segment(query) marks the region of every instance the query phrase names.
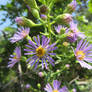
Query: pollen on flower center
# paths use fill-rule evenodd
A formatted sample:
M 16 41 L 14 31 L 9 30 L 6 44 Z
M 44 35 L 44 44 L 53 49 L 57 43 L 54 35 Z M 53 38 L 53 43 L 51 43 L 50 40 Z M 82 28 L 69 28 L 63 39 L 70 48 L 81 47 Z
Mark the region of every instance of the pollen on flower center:
M 60 92 L 57 90 L 53 90 L 53 92 Z
M 20 58 L 18 58 L 15 56 L 14 55 L 13 59 L 20 60 Z
M 85 56 L 85 53 L 82 51 L 80 50 L 76 52 L 76 57 L 77 55 L 79 60 L 84 60 Z
M 69 37 L 73 37 L 74 33 L 72 32 L 68 32 L 67 36 Z
M 24 37 L 28 36 L 27 35 L 25 31 L 22 31 L 23 38 Z
M 45 53 L 46 52 L 44 48 L 41 47 L 43 46 L 39 46 L 36 50 L 36 53 L 39 58 L 43 57 Z

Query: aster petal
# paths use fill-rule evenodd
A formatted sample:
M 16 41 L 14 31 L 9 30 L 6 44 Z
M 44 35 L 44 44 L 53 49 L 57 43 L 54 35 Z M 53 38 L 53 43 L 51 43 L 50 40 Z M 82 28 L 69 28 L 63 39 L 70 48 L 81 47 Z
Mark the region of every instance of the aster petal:
M 44 69 L 44 65 L 43 60 L 42 58 L 42 69 Z
M 38 42 L 36 37 L 34 35 L 34 39 L 38 46 L 39 46 Z
M 53 58 L 52 60 L 52 57 L 51 57 L 47 55 L 47 57 L 51 60 L 49 61 L 55 62 Z
M 35 65 L 35 70 L 37 68 L 39 61 L 39 59 Z
M 31 57 L 26 60 L 26 62 L 27 62 L 32 59 L 37 58 L 39 58 L 35 55 Z
M 24 51 L 31 51 L 35 52 L 35 50 L 29 49 L 24 49 Z
M 88 44 L 86 39 L 85 41 L 81 47 L 80 50 L 83 50 Z
M 48 40 L 48 38 L 46 38 L 43 34 L 42 39 L 42 46 L 43 48 L 45 44 Z
M 46 60 L 44 59 L 45 64 L 45 68 L 48 69 Z
M 58 90 L 61 84 L 62 83 L 57 80 L 54 80 L 53 83 L 53 88 L 56 90 Z
M 29 41 L 29 44 L 36 48 L 37 48 L 37 47 L 34 42 L 33 43 L 30 39 Z
M 18 62 L 20 60 L 13 59 L 7 63 L 10 64 Z
M 24 53 L 24 55 L 30 55 L 35 54 L 37 53 Z
M 48 49 L 48 51 L 52 51 L 57 49 L 57 47 L 53 47 L 53 48 Z
M 92 57 L 85 57 L 84 60 L 88 62 L 92 63 Z
M 47 49 L 53 48 L 56 44 L 57 43 L 53 43 L 53 44 L 48 46 Z
M 69 92 L 67 87 L 65 86 L 63 87 L 58 91 L 61 92 Z
M 28 45 L 24 45 L 29 48 L 34 49 L 34 48 Z
M 78 51 L 81 46 L 83 42 L 83 39 L 81 40 L 80 41 L 77 45 L 76 51 L 77 49 Z
M 44 43 L 43 47 L 45 47 L 49 44 L 50 40 L 49 38 L 47 41 L 47 42 Z
M 84 49 L 84 52 L 88 52 L 86 51 L 91 50 L 92 46 L 92 44 L 90 45 Z
M 32 67 L 34 65 L 37 59 L 34 59 L 34 60 L 31 65 Z
M 21 57 L 21 48 L 20 47 L 16 47 L 15 54 L 16 52 L 16 57 L 19 58 Z
M 47 53 L 50 55 L 56 55 L 56 53 Z
M 83 39 L 87 38 L 86 37 L 82 32 L 78 32 L 78 36 Z
M 50 60 L 51 59 L 46 58 L 51 65 L 54 66 L 56 65 Z
M 92 66 L 83 61 L 79 61 L 80 65 L 83 67 L 88 69 L 92 69 Z
M 13 60 L 9 62 L 7 67 L 10 68 L 11 68 L 19 61 L 15 60 Z
M 44 89 L 45 91 L 49 92 L 53 92 L 52 89 L 52 88 L 49 83 L 48 83 Z
M 38 41 L 38 46 L 40 46 L 40 39 L 39 35 L 37 35 Z

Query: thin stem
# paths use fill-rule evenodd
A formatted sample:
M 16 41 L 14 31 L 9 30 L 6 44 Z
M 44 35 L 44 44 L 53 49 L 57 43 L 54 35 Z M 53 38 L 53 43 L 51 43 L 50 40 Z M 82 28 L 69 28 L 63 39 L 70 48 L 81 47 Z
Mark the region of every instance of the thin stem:
M 24 91 L 23 87 L 24 88 L 23 86 L 22 75 L 22 68 L 20 62 L 18 64 L 18 69 L 20 77 L 19 78 L 21 90 L 21 92 L 25 92 Z

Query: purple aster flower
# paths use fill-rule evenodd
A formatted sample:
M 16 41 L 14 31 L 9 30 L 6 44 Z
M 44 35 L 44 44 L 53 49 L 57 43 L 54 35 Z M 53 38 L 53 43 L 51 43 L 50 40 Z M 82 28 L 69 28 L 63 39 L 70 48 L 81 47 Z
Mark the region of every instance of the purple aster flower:
M 67 6 L 70 7 L 70 8 L 73 12 L 76 8 L 77 6 L 77 4 L 76 0 L 74 0 Z
M 90 45 L 89 46 L 87 41 L 82 42 L 84 41 L 83 40 L 79 40 L 81 41 L 77 44 L 76 50 L 74 52 L 75 55 L 77 60 L 78 60 L 81 66 L 85 68 L 92 69 L 92 66 L 88 64 L 87 65 L 87 61 L 88 63 L 92 63 L 92 44 Z M 86 62 L 85 63 L 85 61 L 86 61 Z
M 83 33 L 78 30 L 77 25 L 78 24 L 74 24 L 72 21 L 70 24 L 70 28 L 67 29 L 65 33 L 67 34 L 67 39 L 71 42 L 75 42 L 78 38 L 79 37 L 83 39 L 86 37 Z
M 64 31 L 68 28 L 61 25 L 57 25 L 59 26 L 55 27 L 56 32 L 59 33 L 62 31 Z
M 29 28 L 25 28 L 25 30 L 23 27 L 22 29 L 18 29 L 19 31 L 15 33 L 13 37 L 10 38 L 10 42 L 13 43 L 17 42 L 17 41 L 21 40 L 27 36 L 29 34 L 30 30 Z
M 9 61 L 10 60 L 8 64 L 8 67 L 12 68 L 16 63 L 20 61 L 21 55 L 21 48 L 20 47 L 16 47 L 14 51 L 14 55 L 10 55 Z
M 61 88 L 60 89 L 61 82 L 57 81 L 59 80 L 54 80 L 53 83 L 53 89 L 49 83 L 48 83 L 44 89 L 46 92 L 68 92 L 68 90 L 66 86 L 65 86 Z
M 29 63 L 32 67 L 35 63 L 35 69 L 36 69 L 39 62 L 40 60 L 42 63 L 42 68 L 44 68 L 44 62 L 45 64 L 46 69 L 48 69 L 47 65 L 47 61 L 53 65 L 54 67 L 54 60 L 49 56 L 51 55 L 55 55 L 57 54 L 50 52 L 56 49 L 58 47 L 53 47 L 57 44 L 55 43 L 54 43 L 51 45 L 49 45 L 50 41 L 50 39 L 46 38 L 43 34 L 42 39 L 40 42 L 40 38 L 38 34 L 37 39 L 35 36 L 34 38 L 35 44 L 33 41 L 29 40 L 29 45 L 26 45 L 26 47 L 30 48 L 28 49 L 24 49 L 24 50 L 29 52 L 24 54 L 27 55 L 34 55 L 27 60 L 27 61 L 31 61 Z M 42 41 L 42 44 L 39 43 Z

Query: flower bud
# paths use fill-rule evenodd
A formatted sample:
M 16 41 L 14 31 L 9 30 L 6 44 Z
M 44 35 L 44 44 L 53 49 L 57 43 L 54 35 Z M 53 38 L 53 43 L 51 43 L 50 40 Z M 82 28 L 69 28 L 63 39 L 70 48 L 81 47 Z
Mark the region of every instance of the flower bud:
M 69 44 L 68 42 L 63 42 L 63 44 L 66 48 Z
M 31 8 L 31 12 L 32 14 L 35 18 L 39 18 L 40 17 L 39 14 L 38 10 L 34 8 Z
M 17 17 L 15 20 L 19 25 L 29 27 L 34 27 L 36 24 L 31 20 L 24 17 Z
M 47 16 L 43 14 L 41 14 L 41 19 L 46 20 L 47 18 Z
M 41 87 L 41 84 L 39 83 L 38 82 L 37 86 L 40 90 Z
M 69 24 L 72 20 L 72 16 L 70 14 L 66 13 L 61 15 L 60 15 L 56 17 L 56 22 L 60 24 Z
M 74 88 L 73 87 L 72 92 L 76 92 L 78 91 Z
M 43 5 L 40 7 L 40 13 L 44 14 L 48 13 L 48 9 L 49 10 L 47 6 Z
M 30 84 L 26 84 L 25 88 L 26 86 L 26 89 L 28 89 L 30 88 Z
M 42 72 L 40 72 L 38 73 L 39 77 L 43 77 L 44 75 L 44 73 Z
M 71 66 L 68 64 L 66 64 L 65 67 L 68 68 Z
M 37 2 L 36 4 L 36 0 L 24 0 L 26 4 L 30 6 L 30 8 L 33 8 L 38 9 Z
M 68 5 L 65 10 L 64 12 L 73 13 L 71 12 L 75 11 L 76 7 L 77 7 L 77 3 L 76 0 L 74 0 L 69 4 Z
M 23 18 L 21 17 L 16 17 L 15 21 L 20 25 L 24 25 Z

